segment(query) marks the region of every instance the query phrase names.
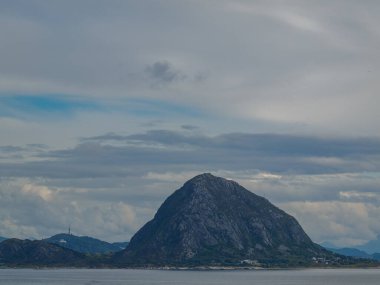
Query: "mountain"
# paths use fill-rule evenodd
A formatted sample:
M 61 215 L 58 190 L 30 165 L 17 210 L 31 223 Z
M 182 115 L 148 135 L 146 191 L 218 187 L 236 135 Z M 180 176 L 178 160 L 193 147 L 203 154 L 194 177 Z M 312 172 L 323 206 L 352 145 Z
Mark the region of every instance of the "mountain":
M 4 264 L 8 266 L 79 266 L 84 264 L 84 255 L 62 247 L 42 241 L 34 240 L 35 241 L 28 240 L 8 239 L 0 243 L 0 264 Z
M 378 261 L 380 261 L 380 253 L 376 253 L 370 254 L 362 250 L 360 250 L 356 248 L 332 248 L 324 247 L 328 250 L 335 253 L 346 256 L 350 257 L 366 259 L 372 259 Z
M 55 244 L 65 248 L 71 249 L 78 252 L 85 253 L 90 253 L 92 254 L 97 253 L 116 252 L 125 249 L 128 243 L 127 242 L 113 243 L 109 243 L 101 240 L 86 236 L 77 236 L 70 234 L 66 234 L 62 233 L 53 236 L 44 240 L 44 241 Z
M 357 248 L 364 251 L 369 253 L 371 254 L 375 253 L 379 253 L 380 251 L 380 236 L 378 236 L 377 239 L 373 240 L 370 241 L 362 245 L 355 247 Z
M 206 173 L 195 177 L 187 182 L 170 196 L 161 206 L 152 220 L 143 226 L 133 237 L 125 250 L 115 254 L 114 261 L 122 266 L 141 264 L 146 265 L 214 265 L 259 264 L 269 266 L 289 266 L 304 265 L 321 262 L 333 262 L 340 258 L 311 241 L 294 217 L 289 215 L 272 204 L 264 198 L 254 194 L 235 182 Z
M 331 251 L 334 252 L 348 256 L 366 258 L 371 258 L 376 260 L 380 260 L 380 235 L 374 240 L 368 241 L 367 243 L 360 245 L 355 246 L 355 248 L 340 248 L 336 246 L 329 243 L 323 242 L 325 243 L 321 243 L 322 246 Z
M 325 248 L 330 250 L 331 249 L 336 249 L 341 248 L 336 246 L 332 243 L 328 242 L 325 241 L 318 244 Z
M 8 239 L 9 238 L 1 237 L 0 235 L 0 242 L 1 242 Z
M 124 249 L 128 246 L 129 242 L 113 242 L 115 243 L 111 243 L 114 247 L 115 245 L 115 250 L 116 248 L 118 249 L 114 251 L 119 251 Z
M 375 253 L 371 255 L 373 259 L 378 260 L 376 261 L 380 261 L 380 253 Z
M 326 248 L 329 250 L 333 252 L 341 255 L 353 257 L 357 258 L 361 258 L 372 259 L 373 257 L 373 256 L 364 251 L 354 248 Z

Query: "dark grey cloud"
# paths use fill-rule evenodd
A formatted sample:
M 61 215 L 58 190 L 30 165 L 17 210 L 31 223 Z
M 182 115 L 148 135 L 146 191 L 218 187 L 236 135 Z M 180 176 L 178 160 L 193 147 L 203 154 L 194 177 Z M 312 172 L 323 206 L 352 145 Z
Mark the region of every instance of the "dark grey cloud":
M 153 130 L 145 133 L 128 135 L 120 135 L 112 133 L 84 139 L 82 143 L 73 148 L 43 152 L 37 155 L 41 161 L 37 161 L 17 163 L 2 163 L 0 170 L 0 176 L 64 178 L 99 177 L 120 177 L 128 175 L 142 175 L 148 171 L 197 170 L 221 169 L 235 171 L 258 169 L 264 171 L 279 173 L 308 174 L 325 174 L 370 171 L 375 172 L 380 170 L 380 140 L 375 138 L 327 138 L 271 134 L 225 134 L 214 136 L 164 130 Z
M 380 138 L 348 138 L 344 138 L 294 135 L 278 134 L 262 134 L 232 133 L 213 136 L 209 136 L 198 134 L 194 135 L 190 135 L 186 133 L 166 130 L 152 130 L 145 133 L 123 136 L 112 134 L 108 134 L 91 138 L 87 138 L 88 141 L 95 140 L 99 142 L 104 141 L 116 140 L 121 141 L 138 141 L 146 143 L 157 143 L 169 145 L 174 145 L 187 144 L 195 147 L 214 148 L 239 151 L 254 153 L 262 153 L 269 156 L 281 155 L 290 156 L 310 156 L 335 157 L 373 155 L 380 155 Z
M 114 133 L 107 133 L 107 134 L 96 136 L 88 138 L 81 138 L 81 141 L 85 142 L 88 141 L 125 141 L 125 136 Z
M 24 149 L 23 147 L 8 145 L 6 146 L 0 146 L 0 152 L 11 153 L 23 151 Z
M 40 149 L 42 150 L 50 148 L 45 144 L 35 143 L 31 144 L 27 144 L 26 147 L 34 149 Z
M 149 75 L 150 78 L 154 80 L 155 83 L 170 83 L 178 81 L 181 81 L 186 79 L 186 77 L 181 71 L 177 70 L 167 61 L 158 61 L 154 63 L 150 65 L 149 65 L 145 68 L 145 72 Z
M 45 145 L 41 144 L 27 144 L 22 146 L 8 145 L 0 146 L 0 160 L 3 159 L 8 159 L 11 161 L 22 161 L 27 158 L 30 157 L 35 157 L 40 155 L 49 148 Z
M 181 128 L 185 130 L 191 131 L 199 129 L 199 128 L 198 126 L 190 125 L 181 125 Z
M 0 146 L 0 152 L 9 153 L 17 152 L 34 151 L 42 151 L 48 149 L 48 146 L 43 144 L 27 144 L 23 146 L 8 145 Z

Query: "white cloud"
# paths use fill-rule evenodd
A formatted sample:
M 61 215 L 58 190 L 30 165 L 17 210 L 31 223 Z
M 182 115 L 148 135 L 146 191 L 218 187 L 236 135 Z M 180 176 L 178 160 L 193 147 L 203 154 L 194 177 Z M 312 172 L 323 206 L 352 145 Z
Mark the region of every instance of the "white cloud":
M 277 3 L 274 6 L 273 3 L 263 2 L 249 2 L 235 1 L 237 2 L 232 2 L 227 5 L 227 9 L 232 9 L 244 14 L 244 13 L 248 13 L 254 16 L 265 16 L 279 21 L 288 25 L 293 28 L 307 32 L 311 32 L 319 34 L 325 31 L 322 24 L 305 15 L 302 15 L 302 11 L 297 11 L 293 6 L 288 3 L 284 5 Z
M 265 172 L 261 172 L 256 175 L 254 175 L 251 179 L 252 182 L 256 182 L 258 180 L 277 180 L 282 178 L 282 176 L 277 174 L 274 174 Z
M 69 225 L 70 225 L 74 234 L 81 235 L 89 235 L 111 241 L 128 241 L 135 232 L 147 219 L 151 217 L 152 213 L 141 207 L 132 206 L 125 202 L 108 202 L 90 198 L 92 195 L 83 189 L 51 189 L 45 185 L 37 184 L 27 179 L 7 180 L 0 181 L 0 224 L 1 226 L 0 235 L 7 237 L 30 238 L 40 238 L 66 231 Z
M 18 222 L 6 217 L 2 217 L 1 221 L 0 219 L 0 224 L 1 228 L 0 235 L 4 237 L 14 237 L 23 238 L 36 239 L 34 238 L 40 236 L 40 233 L 37 231 L 35 226 L 31 225 L 20 225 Z
M 38 196 L 44 200 L 46 201 L 50 201 L 54 198 L 53 197 L 54 192 L 47 187 L 45 186 L 36 185 L 29 183 L 22 185 L 22 193 L 34 195 Z
M 379 195 L 380 193 L 367 192 L 349 191 L 341 191 L 340 190 L 339 195 L 342 199 L 349 200 L 370 200 L 374 201 L 379 200 Z
M 155 172 L 148 172 L 145 177 L 146 178 L 150 180 L 156 180 L 168 182 L 175 182 L 182 183 L 199 174 L 199 171 L 188 171 L 184 172 L 165 172 L 161 173 Z
M 322 242 L 327 241 L 335 244 L 341 247 L 348 246 L 353 246 L 361 244 L 368 240 L 375 239 L 379 230 L 377 222 L 374 228 L 373 223 L 377 218 L 373 216 L 374 212 L 380 213 L 380 208 L 367 205 L 363 203 L 354 203 L 334 201 L 318 202 L 313 202 L 292 202 L 279 204 L 281 207 L 297 218 L 305 230 L 315 242 Z

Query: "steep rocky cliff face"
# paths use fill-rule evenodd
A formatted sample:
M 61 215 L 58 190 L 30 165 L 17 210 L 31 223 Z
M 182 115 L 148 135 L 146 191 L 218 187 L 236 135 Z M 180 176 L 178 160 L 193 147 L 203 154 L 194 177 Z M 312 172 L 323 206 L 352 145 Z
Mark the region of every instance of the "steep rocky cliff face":
M 228 180 L 208 174 L 202 174 L 186 182 L 183 187 L 173 193 L 161 206 L 153 219 L 144 226 L 135 234 L 126 250 L 119 253 L 115 256 L 116 262 L 123 264 L 199 264 L 235 264 L 245 260 L 269 264 L 279 264 L 292 262 L 301 264 L 311 262 L 312 257 L 329 256 L 330 253 L 312 242 L 295 219 L 269 202 L 264 198 L 254 194 L 233 181 Z

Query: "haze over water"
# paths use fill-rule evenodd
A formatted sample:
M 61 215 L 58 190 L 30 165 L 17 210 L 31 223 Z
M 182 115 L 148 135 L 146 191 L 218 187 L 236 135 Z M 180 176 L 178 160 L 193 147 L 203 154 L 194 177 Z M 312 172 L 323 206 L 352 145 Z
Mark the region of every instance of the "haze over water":
M 264 285 L 315 285 L 319 284 L 330 285 L 343 285 L 357 284 L 366 285 L 379 284 L 380 276 L 380 269 L 321 269 L 299 270 L 267 270 L 233 271 L 177 271 L 155 270 L 109 270 L 69 269 L 47 270 L 19 269 L 4 269 L 0 271 L 0 284 L 14 285 L 17 284 L 49 284 L 58 285 L 75 284 L 79 285 L 100 284 L 126 284 L 130 285 L 173 284 L 228 284 L 243 285 L 247 284 Z

